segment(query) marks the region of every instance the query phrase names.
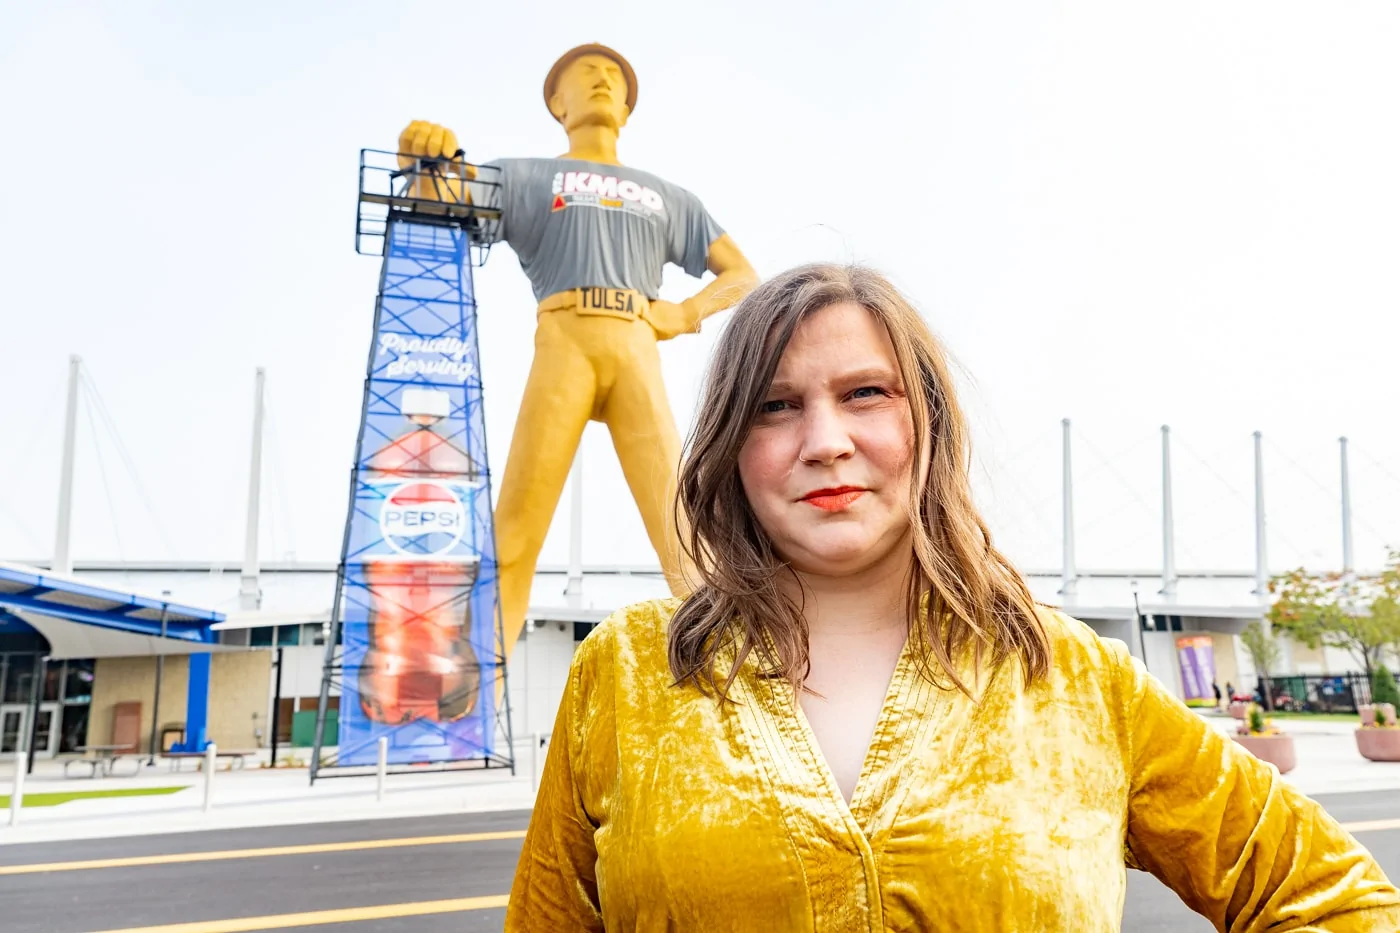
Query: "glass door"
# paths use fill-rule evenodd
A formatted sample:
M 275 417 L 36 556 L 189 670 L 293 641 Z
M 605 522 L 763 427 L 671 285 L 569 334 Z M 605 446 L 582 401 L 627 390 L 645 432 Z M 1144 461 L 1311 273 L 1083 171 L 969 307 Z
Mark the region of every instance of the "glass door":
M 0 753 L 14 753 L 21 749 L 28 718 L 28 706 L 6 704 L 0 706 Z
M 27 747 L 30 706 L 19 704 L 0 704 L 0 753 L 13 753 Z M 41 703 L 38 714 L 37 727 L 34 734 L 36 757 L 51 757 L 58 751 L 60 706 L 56 703 Z
M 38 713 L 37 729 L 34 737 L 37 757 L 51 757 L 55 755 L 58 749 L 60 734 L 60 722 L 61 708 L 58 703 L 41 703 Z

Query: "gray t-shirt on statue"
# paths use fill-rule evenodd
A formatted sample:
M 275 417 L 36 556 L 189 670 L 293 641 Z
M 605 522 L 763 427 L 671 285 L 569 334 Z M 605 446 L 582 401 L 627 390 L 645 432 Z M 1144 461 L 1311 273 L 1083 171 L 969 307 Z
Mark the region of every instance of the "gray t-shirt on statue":
M 628 167 L 570 159 L 545 158 L 541 159 L 503 159 L 483 165 L 471 192 L 475 204 L 501 211 L 501 222 L 475 238 L 484 244 L 504 240 L 516 253 L 538 300 L 567 289 L 587 287 L 630 288 L 654 299 L 658 296 L 664 263 L 672 262 L 697 278 L 706 271 L 709 246 L 724 233 L 695 195 L 652 174 Z

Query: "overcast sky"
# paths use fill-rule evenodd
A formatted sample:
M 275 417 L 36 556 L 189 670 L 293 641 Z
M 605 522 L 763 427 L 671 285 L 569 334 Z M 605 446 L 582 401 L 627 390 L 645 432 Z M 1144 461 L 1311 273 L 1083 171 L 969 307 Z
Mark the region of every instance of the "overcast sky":
M 1350 435 L 1358 563 L 1375 565 L 1400 534 L 1400 467 L 1395 368 L 1400 326 L 1400 6 L 1392 2 L 1098 2 L 752 3 L 76 3 L 54 0 L 0 11 L 0 179 L 4 179 L 0 314 L 0 557 L 46 558 L 53 547 L 66 358 L 80 353 L 123 447 L 91 404 L 80 421 L 74 557 L 239 559 L 255 366 L 269 369 L 264 555 L 333 561 L 338 553 L 379 263 L 352 250 L 358 149 L 391 147 L 409 119 L 451 125 L 472 159 L 559 154 L 567 143 L 539 96 L 544 72 L 571 45 L 600 40 L 627 54 L 639 74 L 639 105 L 620 142 L 620 159 L 694 190 L 764 274 L 815 259 L 856 260 L 886 270 L 912 297 L 960 361 L 963 401 L 975 425 L 978 492 L 998 541 L 1028 569 L 1059 564 L 1060 418 L 1074 418 L 1080 567 L 1154 567 L 1160 561 L 1160 425 L 1173 425 L 1179 565 L 1186 569 L 1253 566 L 1251 431 L 1264 431 L 1272 565 L 1340 565 L 1337 436 Z M 477 276 L 489 443 L 499 475 L 532 350 L 533 300 L 514 256 L 500 247 Z M 602 425 L 585 434 L 586 562 L 654 563 Z M 684 432 L 720 318 L 662 348 L 670 397 Z M 542 560 L 567 559 L 567 505 L 562 508 Z M 662 294 L 682 299 L 700 285 L 672 267 Z

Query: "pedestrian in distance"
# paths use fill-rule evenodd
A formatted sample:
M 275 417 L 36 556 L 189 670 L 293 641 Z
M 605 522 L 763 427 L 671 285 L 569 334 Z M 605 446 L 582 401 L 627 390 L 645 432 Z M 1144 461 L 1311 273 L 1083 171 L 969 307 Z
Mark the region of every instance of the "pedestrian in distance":
M 617 931 L 714 930 L 798 933 L 909 930 L 979 933 L 1105 933 L 1120 930 L 1127 867 L 1149 870 L 1219 929 L 1400 930 L 1400 896 L 1369 854 L 1318 806 L 1168 693 L 1120 643 L 1033 599 L 1022 574 L 995 547 L 970 493 L 969 431 L 945 351 L 916 310 L 884 277 L 863 268 L 817 265 L 793 269 L 760 286 L 739 304 L 719 339 L 680 470 L 678 505 L 697 579 L 689 596 L 630 605 L 599 625 L 576 650 L 509 902 L 507 931 Z

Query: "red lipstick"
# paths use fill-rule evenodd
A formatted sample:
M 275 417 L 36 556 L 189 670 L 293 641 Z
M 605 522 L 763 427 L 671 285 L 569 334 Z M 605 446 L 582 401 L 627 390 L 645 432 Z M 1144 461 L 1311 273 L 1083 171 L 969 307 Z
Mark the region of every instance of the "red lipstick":
M 844 510 L 850 507 L 866 490 L 859 487 L 844 486 L 815 490 L 803 496 L 801 500 L 826 511 L 833 512 Z

